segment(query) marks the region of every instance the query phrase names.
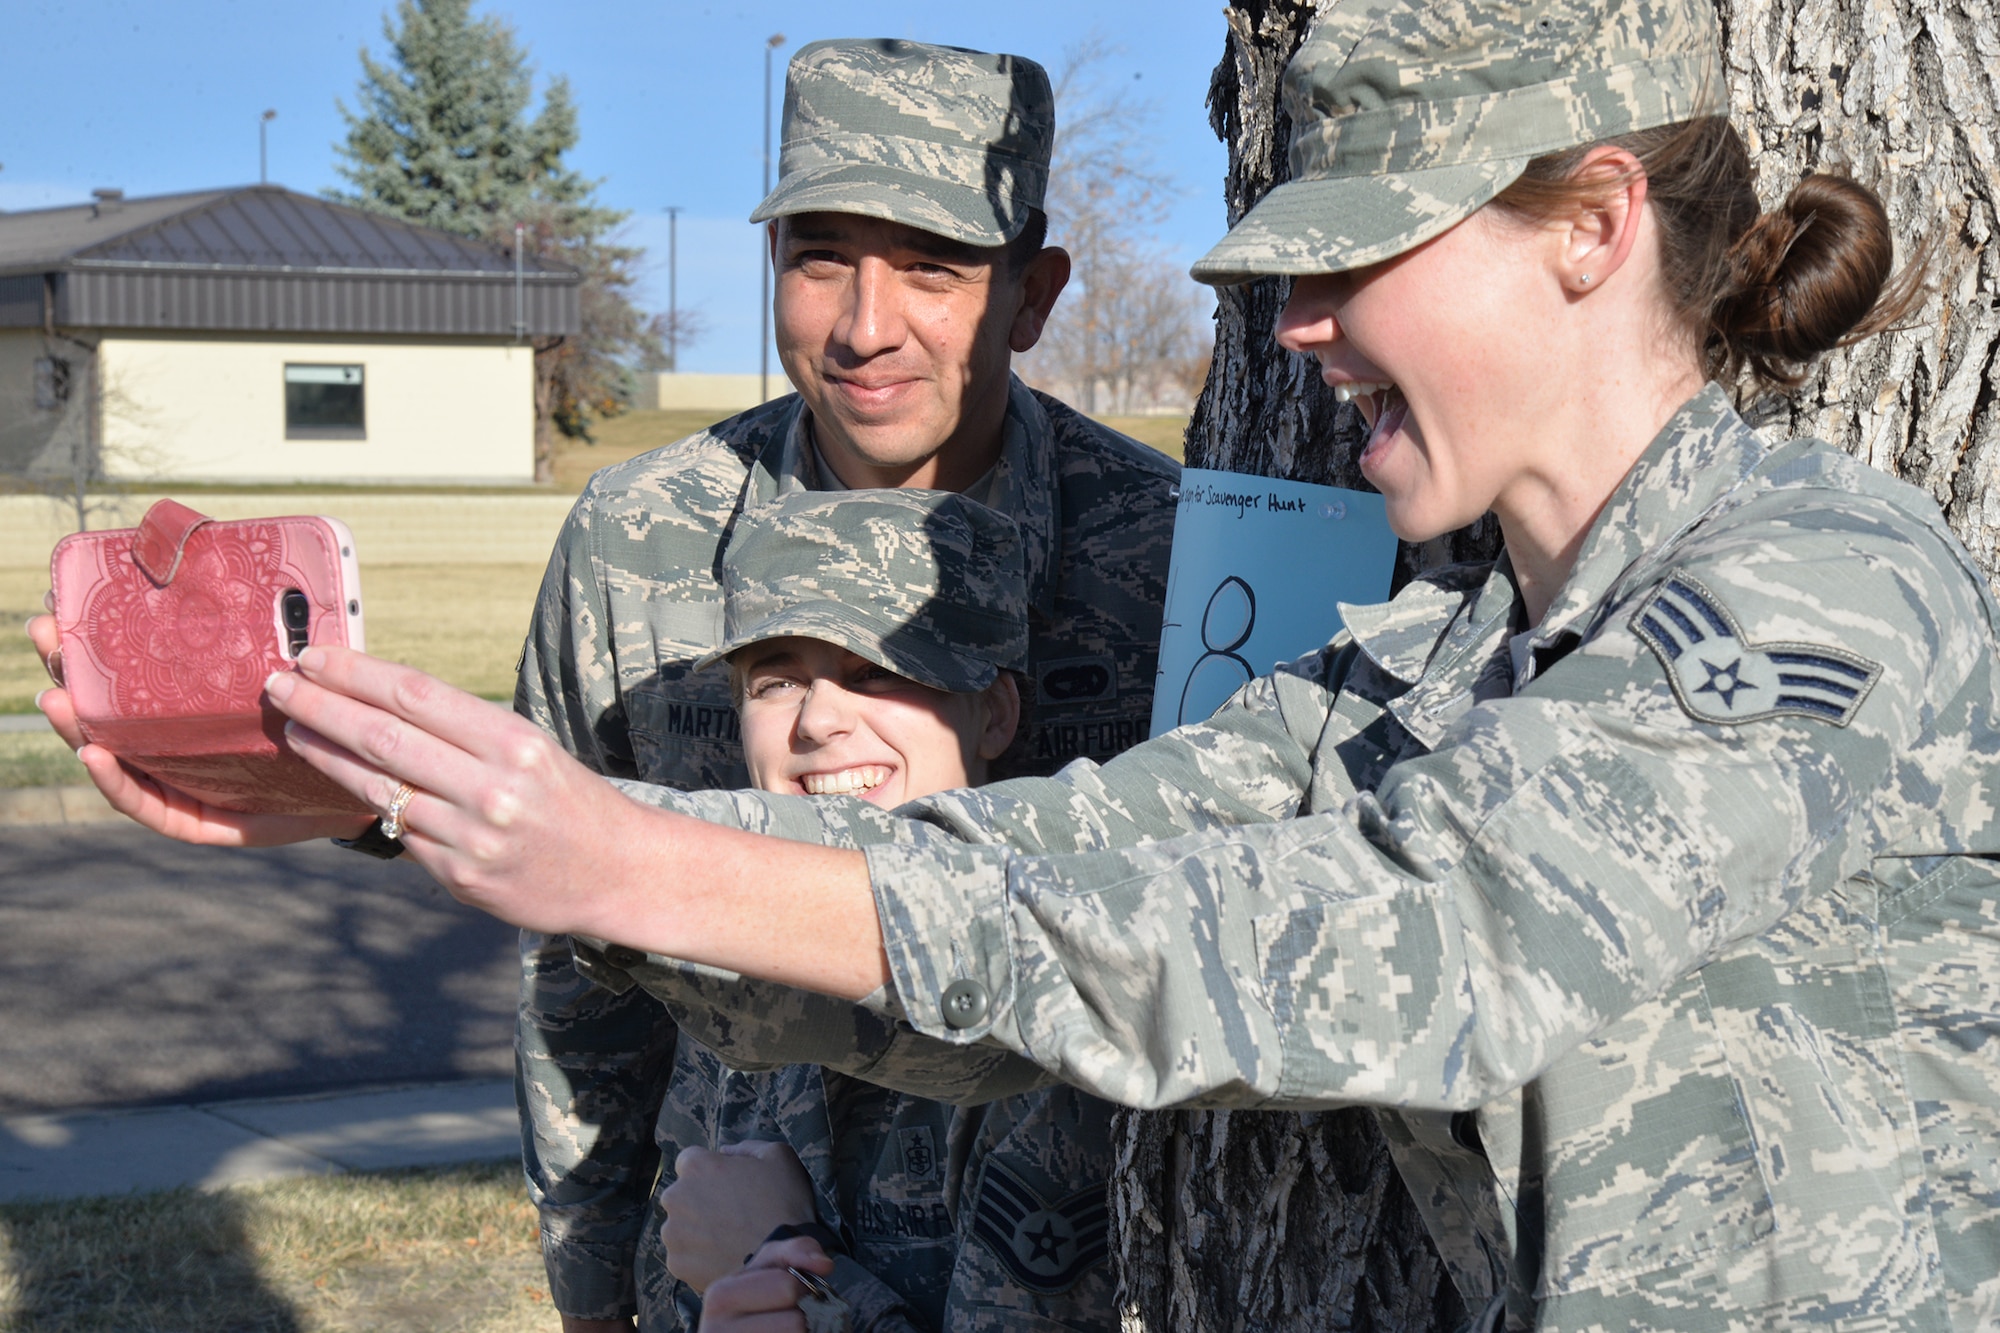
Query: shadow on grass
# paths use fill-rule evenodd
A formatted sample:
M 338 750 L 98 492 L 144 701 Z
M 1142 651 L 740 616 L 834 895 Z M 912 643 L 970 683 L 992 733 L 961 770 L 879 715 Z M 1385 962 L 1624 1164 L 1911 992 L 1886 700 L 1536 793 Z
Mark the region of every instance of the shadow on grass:
M 227 1330 L 231 1333 L 301 1333 L 304 1327 L 294 1306 L 265 1283 L 250 1245 L 246 1204 L 233 1194 L 176 1190 L 143 1196 L 0 1205 L 0 1328 L 12 1333 L 191 1333 L 195 1330 Z

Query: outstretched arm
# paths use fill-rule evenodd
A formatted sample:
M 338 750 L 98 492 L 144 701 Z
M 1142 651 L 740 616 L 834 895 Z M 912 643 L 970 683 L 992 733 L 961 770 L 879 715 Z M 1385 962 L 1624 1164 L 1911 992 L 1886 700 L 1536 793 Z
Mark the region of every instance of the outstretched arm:
M 622 796 L 529 722 L 413 670 L 340 648 L 314 647 L 301 654 L 299 674 L 276 677 L 267 686 L 274 704 L 294 720 L 291 743 L 311 762 L 357 795 L 386 807 L 403 781 L 417 789 L 404 814 L 408 852 L 459 899 L 530 930 L 613 940 L 738 970 L 753 964 L 766 979 L 855 1000 L 880 988 L 889 977 L 864 861 L 860 853 L 768 839 L 641 805 Z

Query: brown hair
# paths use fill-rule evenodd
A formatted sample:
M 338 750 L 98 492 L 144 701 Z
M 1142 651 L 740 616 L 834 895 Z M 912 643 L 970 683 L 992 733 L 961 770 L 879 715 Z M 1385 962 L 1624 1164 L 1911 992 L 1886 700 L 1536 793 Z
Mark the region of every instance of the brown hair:
M 1841 177 L 1819 172 L 1805 176 L 1776 210 L 1761 213 L 1747 150 L 1733 126 L 1723 117 L 1707 117 L 1634 133 L 1536 158 L 1495 202 L 1528 219 L 1551 219 L 1624 183 L 1575 175 L 1589 151 L 1607 144 L 1631 152 L 1644 171 L 1660 234 L 1662 272 L 1674 317 L 1694 342 L 1705 375 L 1729 383 L 1747 371 L 1759 389 L 1796 388 L 1817 356 L 1891 327 L 1909 311 L 1921 294 L 1923 264 L 1911 264 L 1892 280 L 1893 242 L 1886 212 L 1873 190 Z
M 1022 231 L 1005 246 L 1005 263 L 1010 276 L 1017 277 L 1025 271 L 1028 265 L 1046 246 L 1048 227 L 1047 214 L 1040 208 L 1030 208 Z

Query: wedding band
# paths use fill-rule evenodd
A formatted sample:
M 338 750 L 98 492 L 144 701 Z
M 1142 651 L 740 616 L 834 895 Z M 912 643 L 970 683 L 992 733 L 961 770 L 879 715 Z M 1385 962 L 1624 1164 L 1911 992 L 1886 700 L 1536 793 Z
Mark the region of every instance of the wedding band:
M 382 835 L 389 839 L 400 839 L 405 830 L 404 813 L 418 790 L 411 783 L 403 782 L 399 786 L 380 821 Z
M 824 1301 L 834 1299 L 836 1294 L 831 1285 L 824 1279 L 815 1274 L 787 1264 L 786 1271 L 806 1289 L 808 1297 Z

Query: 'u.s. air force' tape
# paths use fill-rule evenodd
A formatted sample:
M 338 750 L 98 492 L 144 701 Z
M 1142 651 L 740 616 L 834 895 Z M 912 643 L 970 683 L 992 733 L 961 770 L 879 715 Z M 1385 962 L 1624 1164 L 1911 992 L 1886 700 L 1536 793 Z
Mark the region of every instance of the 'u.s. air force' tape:
M 1841 648 L 1792 642 L 1749 643 L 1732 615 L 1708 588 L 1687 575 L 1673 575 L 1640 606 L 1630 622 L 1635 633 L 1658 654 L 1682 709 L 1700 720 L 1734 725 L 1788 714 L 1813 718 L 1838 726 L 1847 725 L 1882 672 L 1881 665 Z
M 1050 1204 L 1035 1189 L 992 1157 L 986 1163 L 972 1231 L 1023 1287 L 1039 1294 L 1057 1294 L 1068 1289 L 1093 1265 L 1103 1261 L 1108 1253 L 1108 1199 L 1106 1186 L 1101 1184 Z

